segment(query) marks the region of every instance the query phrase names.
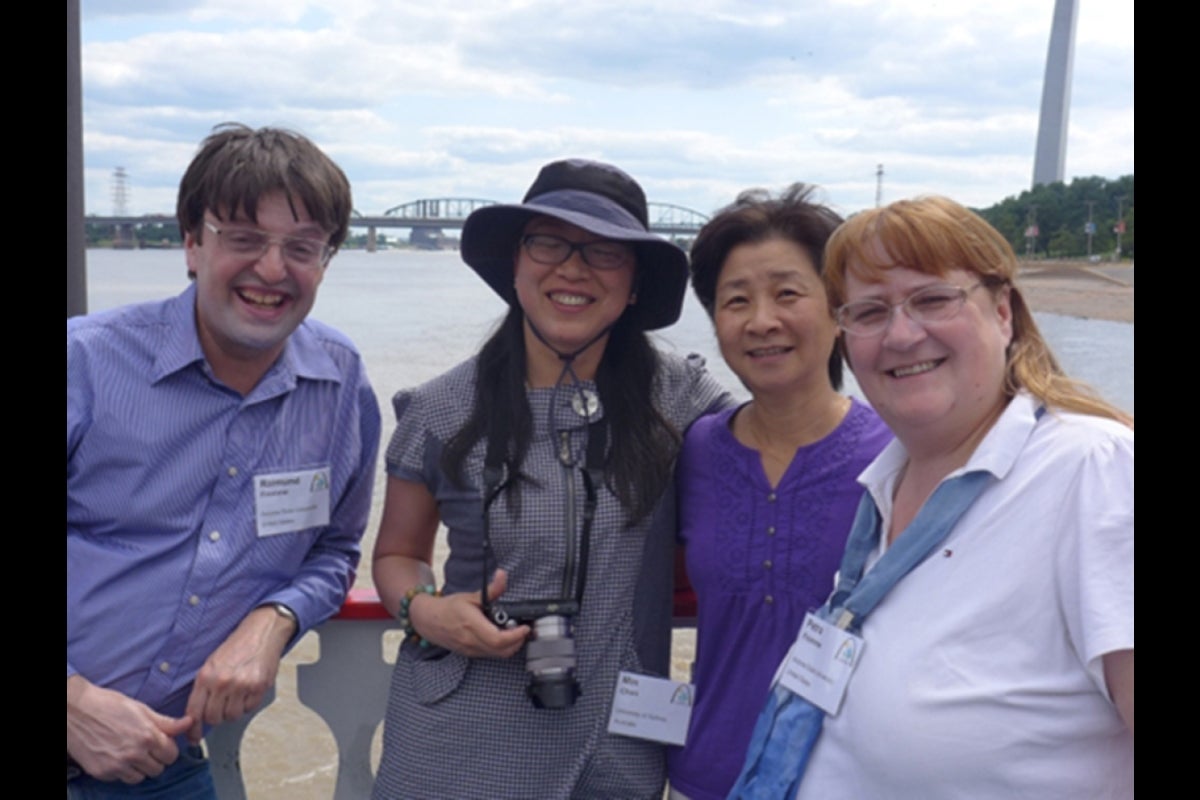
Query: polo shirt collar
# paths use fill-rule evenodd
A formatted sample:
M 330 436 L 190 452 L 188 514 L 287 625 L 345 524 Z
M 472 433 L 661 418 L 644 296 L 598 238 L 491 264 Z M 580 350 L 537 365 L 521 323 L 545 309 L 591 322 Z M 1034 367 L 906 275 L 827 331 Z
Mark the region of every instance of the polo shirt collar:
M 970 471 L 987 470 L 998 479 L 1003 479 L 1013 468 L 1037 422 L 1038 401 L 1023 390 L 1013 397 L 964 466 L 946 476 L 945 480 Z M 893 439 L 880 454 L 858 477 L 858 482 L 870 491 L 878 502 L 880 497 L 892 497 L 895 482 L 907 461 L 907 452 L 899 439 Z

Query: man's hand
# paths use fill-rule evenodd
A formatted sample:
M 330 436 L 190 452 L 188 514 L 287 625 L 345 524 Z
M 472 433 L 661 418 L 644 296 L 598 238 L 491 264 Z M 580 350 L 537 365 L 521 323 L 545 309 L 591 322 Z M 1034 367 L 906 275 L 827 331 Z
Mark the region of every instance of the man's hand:
M 283 650 L 296 631 L 296 625 L 270 606 L 263 606 L 252 611 L 206 661 L 197 674 L 187 706 L 186 714 L 192 721 L 188 736 L 191 743 L 199 743 L 203 736 L 203 724 L 212 725 L 236 719 L 259 707 L 266 692 L 274 683 Z
M 192 727 L 192 719 L 187 716 L 177 719 L 158 714 L 147 706 L 118 692 L 96 686 L 78 674 L 67 679 L 67 751 L 90 776 L 107 781 L 120 780 L 131 785 L 159 774 L 179 757 L 174 738 Z

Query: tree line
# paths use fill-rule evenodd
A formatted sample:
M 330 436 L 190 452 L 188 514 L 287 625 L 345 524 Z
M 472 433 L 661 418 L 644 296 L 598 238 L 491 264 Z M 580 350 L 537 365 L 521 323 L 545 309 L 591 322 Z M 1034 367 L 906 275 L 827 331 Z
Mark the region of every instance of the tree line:
M 1076 178 L 1068 184 L 1057 182 L 1038 186 L 984 209 L 973 209 L 1004 235 L 1018 254 L 1049 258 L 1082 258 L 1088 255 L 1087 223 L 1089 219 L 1089 203 L 1094 232 L 1091 243 L 1091 255 L 1112 259 L 1117 247 L 1117 228 L 1123 219 L 1124 229 L 1120 236 L 1120 258 L 1132 258 L 1134 254 L 1134 176 L 1130 174 L 1113 180 L 1096 176 Z

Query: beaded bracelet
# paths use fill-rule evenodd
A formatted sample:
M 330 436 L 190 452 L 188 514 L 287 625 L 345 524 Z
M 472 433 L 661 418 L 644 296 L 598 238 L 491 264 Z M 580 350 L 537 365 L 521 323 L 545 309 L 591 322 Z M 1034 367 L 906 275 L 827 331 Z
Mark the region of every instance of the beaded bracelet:
M 419 594 L 426 594 L 436 597 L 441 597 L 441 591 L 435 589 L 434 585 L 419 585 L 409 589 L 401 599 L 399 612 L 397 618 L 406 637 L 419 644 L 421 648 L 429 647 L 429 642 L 416 631 L 412 624 L 410 616 L 410 605 L 413 598 Z

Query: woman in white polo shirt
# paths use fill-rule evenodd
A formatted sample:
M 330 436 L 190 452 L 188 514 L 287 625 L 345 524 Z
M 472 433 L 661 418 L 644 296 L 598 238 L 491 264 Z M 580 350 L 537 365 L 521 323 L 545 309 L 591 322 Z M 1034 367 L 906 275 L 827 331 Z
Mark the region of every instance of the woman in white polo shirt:
M 860 213 L 835 232 L 826 250 L 825 284 L 842 333 L 842 350 L 865 395 L 897 437 L 859 477 L 871 499 L 850 537 L 840 587 L 823 612 L 834 621 L 853 609 L 863 648 L 837 713 L 827 716 L 799 781 L 798 798 L 1132 798 L 1134 749 L 1133 540 L 1133 420 L 1063 374 L 1039 332 L 1015 282 L 1017 259 L 1005 239 L 976 214 L 946 198 L 926 197 Z M 780 762 L 752 746 L 736 797 L 757 797 Z M 905 552 L 920 552 L 875 605 L 860 614 L 853 606 L 875 571 L 878 584 Z M 856 569 L 850 569 L 856 536 L 863 545 Z M 786 723 L 773 726 L 767 740 L 785 735 Z M 795 766 L 794 750 L 773 750 Z

